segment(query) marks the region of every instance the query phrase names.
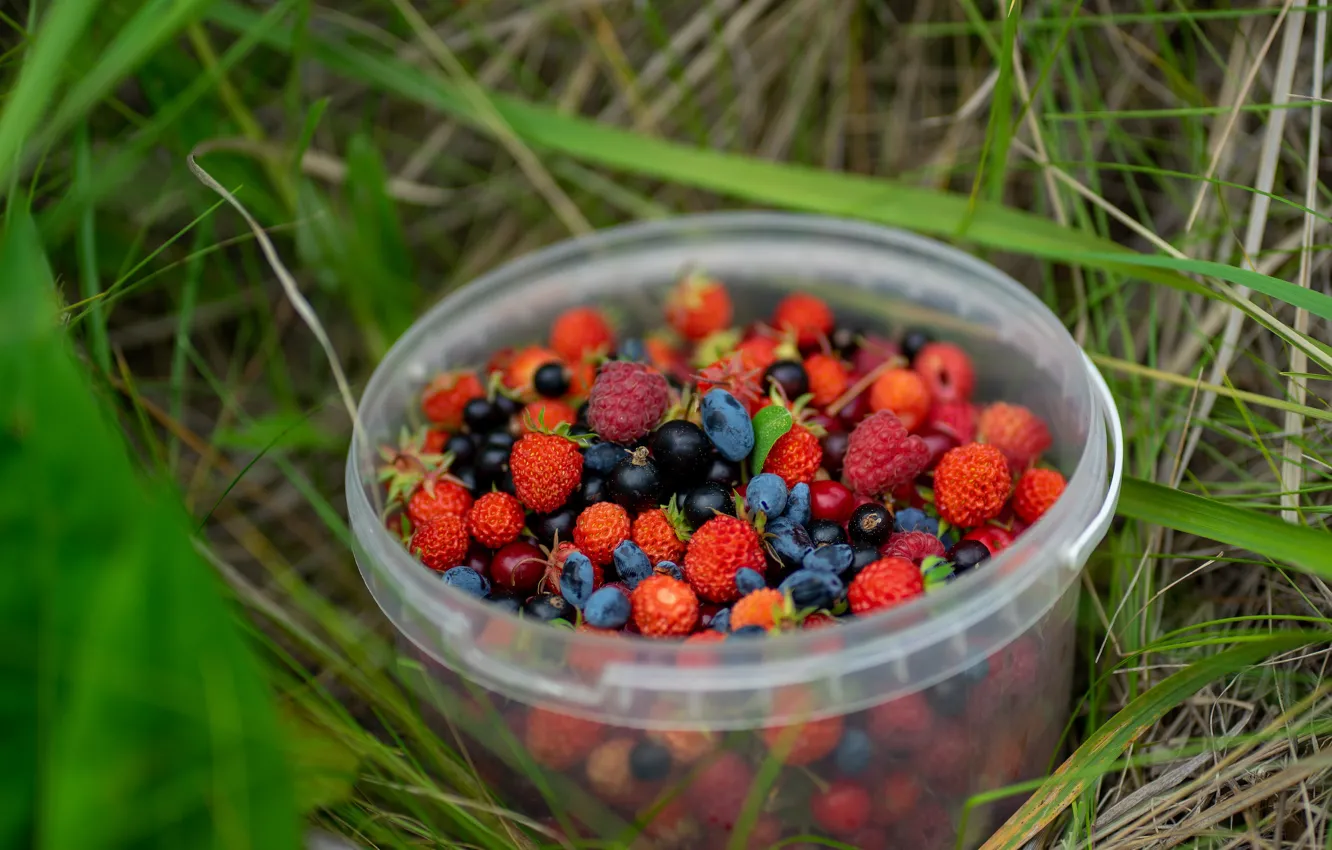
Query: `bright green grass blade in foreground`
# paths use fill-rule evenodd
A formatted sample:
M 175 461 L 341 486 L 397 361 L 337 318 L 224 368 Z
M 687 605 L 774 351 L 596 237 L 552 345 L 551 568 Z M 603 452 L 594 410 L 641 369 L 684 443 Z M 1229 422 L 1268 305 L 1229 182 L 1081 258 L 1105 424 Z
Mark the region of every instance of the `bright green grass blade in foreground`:
M 49 850 L 97 850 L 101 848 L 294 848 L 299 843 L 295 802 L 271 696 L 217 578 L 195 551 L 174 491 L 138 480 L 122 437 L 99 405 L 55 318 L 52 278 L 30 217 L 11 212 L 0 255 L 0 430 L 0 545 L 8 568 L 0 571 L 0 647 L 7 671 L 0 692 L 0 748 L 7 756 L 0 777 L 0 846 L 32 846 Z

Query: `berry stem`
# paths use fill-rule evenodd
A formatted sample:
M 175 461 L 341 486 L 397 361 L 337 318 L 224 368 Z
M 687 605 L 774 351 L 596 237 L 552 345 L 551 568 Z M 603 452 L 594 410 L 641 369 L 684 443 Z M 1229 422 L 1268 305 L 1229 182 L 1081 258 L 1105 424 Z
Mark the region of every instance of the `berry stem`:
M 873 384 L 883 374 L 893 368 L 899 368 L 907 362 L 901 357 L 890 357 L 861 378 L 825 409 L 825 413 L 829 416 L 835 416 L 847 405 Z

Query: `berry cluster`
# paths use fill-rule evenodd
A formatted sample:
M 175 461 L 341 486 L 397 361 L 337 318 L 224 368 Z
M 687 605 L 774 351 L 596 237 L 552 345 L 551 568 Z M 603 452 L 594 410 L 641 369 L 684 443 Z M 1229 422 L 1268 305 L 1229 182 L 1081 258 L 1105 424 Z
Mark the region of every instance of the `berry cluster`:
M 966 351 L 917 329 L 893 340 L 839 326 L 827 304 L 808 292 L 786 296 L 767 319 L 736 328 L 730 294 L 718 281 L 692 274 L 669 292 L 663 327 L 638 337 L 619 337 L 607 315 L 593 306 L 570 309 L 556 318 L 545 343 L 496 352 L 482 368 L 440 373 L 423 389 L 419 409 L 429 424 L 382 451 L 390 530 L 447 584 L 526 617 L 581 629 L 703 641 L 822 626 L 892 608 L 975 569 L 1040 518 L 1063 493 L 1061 473 L 1038 464 L 1052 437 L 1039 417 L 1019 404 L 973 401 L 977 379 Z

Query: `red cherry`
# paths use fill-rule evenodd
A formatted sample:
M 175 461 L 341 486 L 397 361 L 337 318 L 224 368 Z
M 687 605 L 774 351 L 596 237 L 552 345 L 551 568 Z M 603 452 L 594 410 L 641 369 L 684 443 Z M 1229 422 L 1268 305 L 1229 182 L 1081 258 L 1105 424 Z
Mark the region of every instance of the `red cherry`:
M 837 477 L 841 474 L 846 453 L 849 446 L 849 434 L 840 430 L 829 433 L 822 441 L 823 455 L 821 464 L 832 476 Z
M 960 444 L 952 437 L 937 431 L 931 431 L 920 435 L 930 452 L 927 468 L 933 469 L 945 453 Z
M 838 413 L 838 418 L 847 430 L 853 429 L 855 425 L 861 421 L 869 411 L 868 392 L 862 392 L 846 404 Z
M 917 807 L 922 794 L 921 784 L 910 772 L 895 772 L 887 775 L 882 782 L 877 795 L 879 804 L 873 812 L 875 823 L 882 826 L 887 826 L 909 817 Z
M 994 526 L 982 526 L 971 531 L 964 535 L 962 539 L 979 541 L 989 549 L 992 555 L 997 555 L 1013 543 L 1013 535 L 1001 528 Z
M 813 518 L 829 520 L 842 524 L 848 521 L 855 507 L 855 497 L 849 489 L 836 481 L 828 480 L 818 480 L 810 484 L 811 510 Z
M 471 568 L 483 576 L 489 577 L 489 566 L 492 560 L 489 550 L 474 542 L 470 546 L 462 565 Z
M 535 590 L 544 573 L 545 567 L 545 559 L 541 551 L 531 543 L 523 541 L 516 541 L 505 545 L 496 552 L 490 563 L 489 570 L 492 582 L 515 595 L 527 594 Z
M 854 354 L 852 361 L 852 371 L 858 375 L 863 375 L 867 374 L 889 359 L 896 356 L 900 352 L 896 343 L 883 337 L 875 335 L 867 335 L 861 345 Z
M 816 794 L 811 800 L 811 811 L 815 821 L 821 827 L 831 833 L 844 836 L 857 832 L 867 825 L 871 812 L 871 797 L 866 788 L 858 783 L 839 779 L 830 784 L 826 791 Z

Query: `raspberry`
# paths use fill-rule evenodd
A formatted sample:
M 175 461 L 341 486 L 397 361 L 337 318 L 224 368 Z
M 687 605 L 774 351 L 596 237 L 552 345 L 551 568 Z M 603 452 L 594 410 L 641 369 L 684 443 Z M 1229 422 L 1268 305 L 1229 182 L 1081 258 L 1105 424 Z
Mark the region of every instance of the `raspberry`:
M 640 582 L 631 595 L 633 619 L 642 634 L 649 637 L 679 637 L 689 635 L 696 626 L 699 616 L 699 602 L 694 592 L 687 583 L 663 574 L 648 577 Z
M 602 312 L 593 307 L 576 307 L 565 311 L 556 318 L 551 327 L 550 347 L 567 362 L 575 363 L 610 350 L 614 345 L 614 334 Z
M 794 293 L 782 299 L 776 307 L 773 319 L 773 326 L 785 333 L 795 333 L 799 346 L 810 346 L 818 343 L 820 339 L 826 338 L 833 328 L 834 320 L 832 312 L 826 303 L 816 296 L 806 293 Z
M 766 559 L 758 533 L 748 522 L 726 515 L 717 515 L 703 524 L 692 536 L 686 551 L 683 569 L 687 580 L 701 599 L 712 602 L 729 602 L 740 597 L 735 583 L 735 574 L 742 567 L 751 567 L 763 575 L 766 570 Z
M 930 393 L 923 378 L 915 372 L 907 369 L 889 369 L 878 378 L 870 389 L 870 409 L 874 411 L 888 410 L 895 413 L 907 431 L 916 431 L 925 420 L 930 408 Z
M 775 588 L 763 588 L 750 593 L 735 603 L 731 610 L 730 627 L 732 631 L 745 626 L 756 625 L 768 630 L 775 626 L 775 615 L 781 611 L 785 603 L 785 595 Z
M 1066 485 L 1063 475 L 1056 470 L 1039 468 L 1031 468 L 1022 474 L 1016 486 L 1013 498 L 1014 510 L 1021 519 L 1029 524 L 1034 523 L 1053 505 L 1062 494 Z
M 663 561 L 678 562 L 684 555 L 686 547 L 664 509 L 657 508 L 643 512 L 632 523 L 632 539 L 648 556 L 654 565 Z
M 644 364 L 625 361 L 613 361 L 604 365 L 598 373 L 589 398 L 588 421 L 593 430 L 604 439 L 618 443 L 631 443 L 648 433 L 670 406 L 670 388 L 665 378 L 659 372 Z
M 464 521 L 461 516 L 441 515 L 431 522 L 416 528 L 409 542 L 409 550 L 418 555 L 424 564 L 434 570 L 441 572 L 462 563 L 467 554 L 468 538 Z
M 918 565 L 926 558 L 932 556 L 944 557 L 947 551 L 939 538 L 925 531 L 894 532 L 879 550 L 881 556 L 901 558 Z
M 906 752 L 914 750 L 929 739 L 934 725 L 934 713 L 922 693 L 917 692 L 874 706 L 868 710 L 867 731 L 875 742 L 894 752 Z
M 733 829 L 739 817 L 753 781 L 752 769 L 738 753 L 727 751 L 722 753 L 700 770 L 684 793 L 695 813 L 707 828 L 729 832 Z
M 809 380 L 810 391 L 813 395 L 812 403 L 819 407 L 826 407 L 840 397 L 846 390 L 849 384 L 849 380 L 846 370 L 837 358 L 827 354 L 815 353 L 804 360 L 804 367 Z
M 602 725 L 596 722 L 535 707 L 528 710 L 524 730 L 524 740 L 533 759 L 539 764 L 552 770 L 566 770 L 577 764 L 597 746 L 602 734 Z
M 988 406 L 980 413 L 977 423 L 977 440 L 994 446 L 1001 451 L 1015 470 L 1022 470 L 1036 461 L 1052 445 L 1052 439 L 1046 424 L 1027 407 L 999 402 Z
M 763 466 L 763 471 L 781 476 L 788 488 L 800 483 L 811 483 L 822 462 L 823 450 L 818 438 L 804 426 L 796 424 L 773 444 Z
M 951 343 L 933 342 L 923 346 L 912 362 L 912 368 L 923 378 L 932 398 L 939 402 L 962 401 L 970 400 L 975 387 L 975 376 L 970 357 L 959 347 Z
M 514 496 L 501 492 L 490 492 L 477 499 L 467 517 L 468 531 L 475 540 L 488 548 L 495 549 L 516 539 L 522 531 L 525 519 L 525 513 L 521 503 Z
M 667 319 L 673 328 L 688 340 L 697 341 L 726 328 L 732 323 L 733 306 L 729 294 L 720 283 L 699 275 L 690 275 L 684 279 L 672 290 L 667 299 L 666 310 Z
M 533 433 L 522 437 L 514 446 L 510 454 L 510 466 L 517 496 L 525 506 L 539 513 L 549 513 L 561 508 L 581 482 L 583 457 L 576 443 L 560 435 Z
M 484 388 L 474 372 L 454 372 L 437 375 L 426 387 L 422 396 L 422 411 L 429 420 L 450 431 L 457 431 L 462 426 L 462 411 L 467 402 L 484 395 Z
M 631 535 L 631 525 L 629 517 L 623 506 L 610 502 L 599 502 L 586 507 L 578 516 L 574 531 L 574 542 L 578 549 L 596 565 L 604 565 L 611 562 L 614 549 Z
M 453 481 L 439 480 L 434 476 L 428 475 L 419 487 L 413 492 L 406 505 L 406 512 L 414 527 L 427 524 L 445 515 L 463 517 L 473 504 L 473 497 L 465 487 Z
M 974 441 L 976 433 L 977 413 L 976 406 L 966 401 L 953 401 L 934 404 L 926 419 L 925 428 L 950 437 L 959 445 Z
M 878 559 L 866 566 L 853 580 L 848 591 L 848 598 L 852 612 L 858 615 L 877 610 L 889 608 L 922 594 L 924 590 L 923 581 L 919 567 L 910 561 L 896 557 Z
M 562 424 L 574 425 L 577 419 L 577 412 L 569 405 L 561 401 L 545 399 L 531 402 L 525 405 L 519 417 L 520 426 L 523 434 L 534 433 L 538 430 L 552 430 Z
M 929 450 L 921 437 L 908 434 L 907 430 L 897 416 L 887 410 L 871 414 L 860 422 L 851 434 L 843 467 L 843 476 L 849 487 L 858 493 L 870 496 L 878 495 L 910 481 L 923 471 L 928 460 Z
M 951 450 L 944 454 L 935 470 L 934 489 L 936 504 L 940 517 L 953 525 L 968 528 L 980 525 L 1000 514 L 1012 491 L 1012 478 L 1003 453 L 993 446 L 977 443 L 972 443 Z

